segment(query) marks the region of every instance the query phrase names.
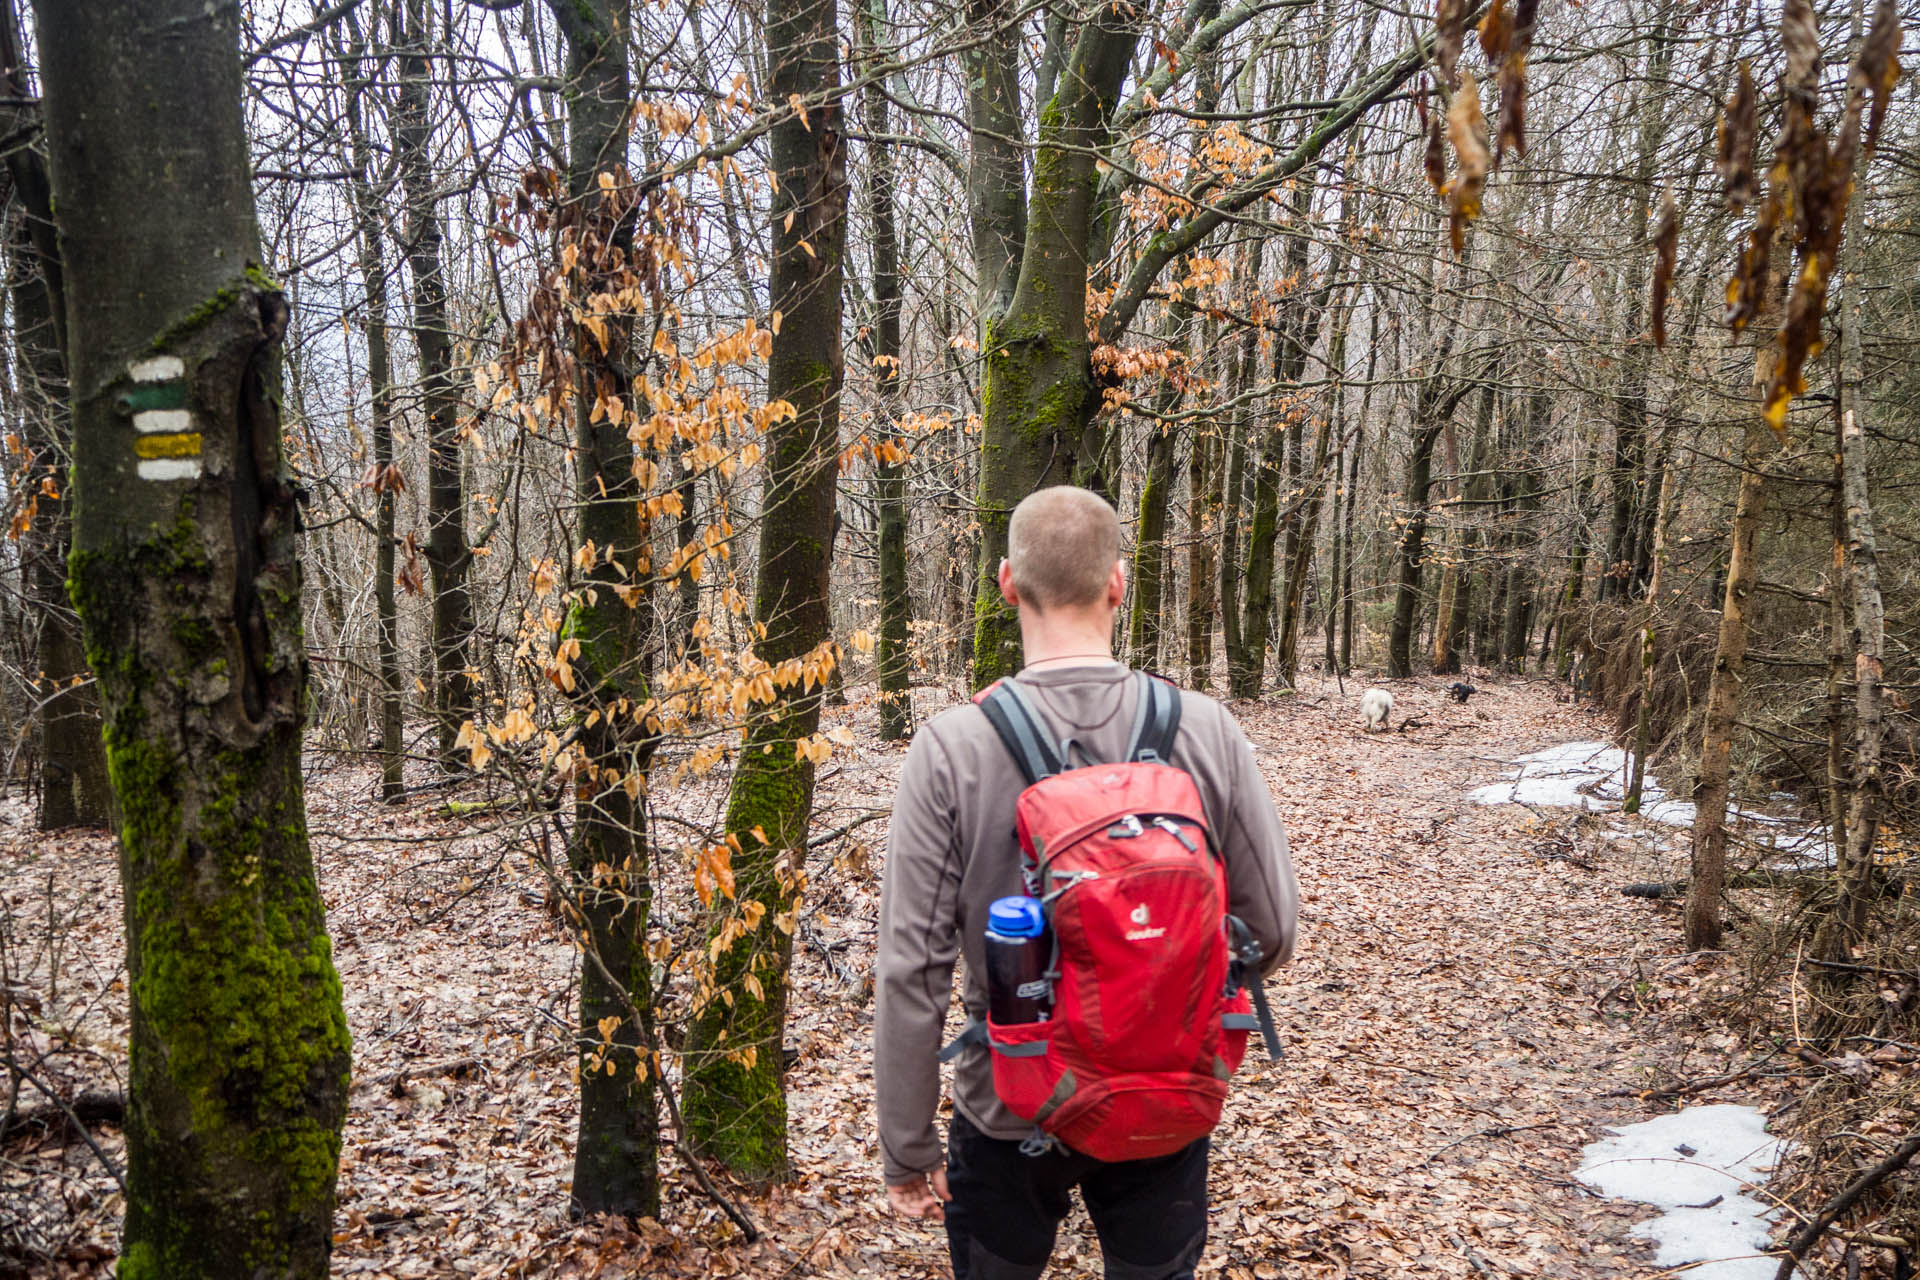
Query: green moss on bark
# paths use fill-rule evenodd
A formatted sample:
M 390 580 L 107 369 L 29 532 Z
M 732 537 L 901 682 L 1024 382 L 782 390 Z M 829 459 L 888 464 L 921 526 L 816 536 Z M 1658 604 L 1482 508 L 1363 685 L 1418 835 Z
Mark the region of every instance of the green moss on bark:
M 796 756 L 795 737 L 811 733 L 819 701 L 818 691 L 799 700 L 800 714 L 765 721 L 746 739 L 731 788 L 726 824 L 746 846 L 736 862 L 736 903 L 757 902 L 766 910 L 757 927 L 739 939 L 714 962 L 714 989 L 731 994 L 731 1004 L 717 1002 L 701 1014 L 700 1052 L 687 1060 L 686 1124 L 702 1151 L 748 1178 L 771 1182 L 789 1173 L 781 1038 L 786 1006 L 785 976 L 791 953 L 791 938 L 775 921 L 795 907 L 789 883 L 783 883 L 774 862 L 786 851 L 804 848 L 814 780 L 814 765 Z M 750 833 L 757 827 L 769 836 L 764 847 Z M 749 975 L 760 985 L 758 998 L 748 988 Z M 732 1055 L 751 1049 L 751 1064 Z
M 306 838 L 297 717 L 281 718 L 248 747 L 218 746 L 210 729 L 230 714 L 224 695 L 203 702 L 199 682 L 223 694 L 228 640 L 217 623 L 219 588 L 190 506 L 184 504 L 174 524 L 136 545 L 74 551 L 68 579 L 106 706 L 106 761 L 120 805 L 121 854 L 129 951 L 131 1109 L 127 1127 L 130 1196 L 121 1276 L 302 1276 L 324 1274 L 351 1045 Z

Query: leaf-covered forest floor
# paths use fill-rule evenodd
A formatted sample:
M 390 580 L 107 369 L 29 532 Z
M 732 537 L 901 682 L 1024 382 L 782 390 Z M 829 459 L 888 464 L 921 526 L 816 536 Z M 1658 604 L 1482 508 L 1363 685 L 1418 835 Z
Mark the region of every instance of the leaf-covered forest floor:
M 1624 1276 L 1657 1274 L 1646 1247 L 1626 1234 L 1645 1208 L 1600 1200 L 1571 1180 L 1579 1150 L 1608 1124 L 1639 1121 L 1670 1105 L 1644 1092 L 1734 1071 L 1745 1045 L 1701 1014 L 1696 997 L 1727 959 L 1682 955 L 1674 906 L 1621 897 L 1619 885 L 1681 875 L 1680 833 L 1635 819 L 1470 803 L 1465 795 L 1524 751 L 1606 735 L 1593 712 L 1556 703 L 1545 682 L 1479 680 L 1485 692 L 1465 708 L 1444 700 L 1440 680 L 1394 682 L 1396 718 L 1421 717 L 1407 733 L 1362 734 L 1356 680 L 1237 707 L 1286 820 L 1304 895 L 1300 955 L 1269 984 L 1288 1053 L 1279 1063 L 1251 1050 L 1215 1144 L 1212 1232 L 1203 1277 Z M 316 756 L 308 785 L 314 842 L 354 1039 L 355 1078 L 341 1164 L 336 1275 L 937 1276 L 947 1274 L 940 1228 L 886 1213 L 870 1112 L 871 963 L 885 822 L 860 820 L 887 803 L 904 748 L 878 744 L 871 711 L 857 707 L 828 713 L 856 730 L 856 746 L 823 770 L 817 833 L 853 826 L 813 851 L 811 904 L 795 947 L 790 1126 L 797 1179 L 767 1195 L 729 1187 L 764 1233 L 748 1245 L 670 1154 L 662 1160 L 668 1203 L 659 1225 L 566 1221 L 574 1116 L 565 1034 L 575 961 L 533 866 L 492 828 L 514 818 L 485 810 L 445 817 L 445 793 L 427 791 L 399 810 L 376 805 L 366 763 Z M 124 1074 L 125 994 L 114 843 L 101 833 L 31 834 L 21 802 L 0 804 L 0 895 L 13 1055 L 64 1094 L 117 1089 Z M 106 1275 L 118 1229 L 120 1195 L 90 1146 L 55 1127 L 0 1144 L 0 1275 Z M 680 857 L 662 853 L 659 923 L 685 937 L 697 924 Z M 716 779 L 655 797 L 661 812 L 696 826 L 717 824 L 724 784 Z M 1097 1277 L 1098 1249 L 1080 1215 L 1062 1233 L 1054 1275 Z M 1687 1101 L 1755 1100 L 1752 1085 L 1693 1091 Z M 101 1155 L 123 1159 L 117 1128 L 93 1129 Z M 667 821 L 659 839 L 693 838 Z M 28 1085 L 21 1107 L 45 1101 Z

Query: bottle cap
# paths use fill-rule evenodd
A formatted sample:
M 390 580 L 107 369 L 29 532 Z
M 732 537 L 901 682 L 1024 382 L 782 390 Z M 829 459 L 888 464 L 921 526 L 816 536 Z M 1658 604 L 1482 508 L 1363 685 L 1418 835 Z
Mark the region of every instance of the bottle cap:
M 995 900 L 990 907 L 988 932 L 1011 938 L 1028 938 L 1041 936 L 1045 929 L 1045 918 L 1040 902 L 1033 897 L 1013 896 Z

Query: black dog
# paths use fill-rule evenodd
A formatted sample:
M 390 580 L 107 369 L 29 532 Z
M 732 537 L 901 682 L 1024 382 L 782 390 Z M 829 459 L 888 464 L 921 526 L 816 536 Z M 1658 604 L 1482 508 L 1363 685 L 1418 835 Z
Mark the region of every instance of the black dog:
M 1456 681 L 1448 687 L 1448 696 L 1455 702 L 1464 704 L 1468 701 L 1469 697 L 1478 691 L 1475 687 L 1465 683 Z

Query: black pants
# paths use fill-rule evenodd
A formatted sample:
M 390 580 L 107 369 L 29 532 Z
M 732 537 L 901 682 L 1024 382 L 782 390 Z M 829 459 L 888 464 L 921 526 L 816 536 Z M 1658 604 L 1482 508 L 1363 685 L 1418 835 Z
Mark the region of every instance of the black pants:
M 944 1211 L 955 1280 L 1034 1280 L 1042 1275 L 1053 1249 L 1058 1225 L 1070 1209 L 1070 1190 L 1078 1186 L 1101 1243 L 1107 1280 L 1191 1280 L 1206 1239 L 1208 1140 L 1204 1138 L 1171 1155 L 1147 1160 L 1108 1163 L 1056 1150 L 1032 1157 L 1021 1154 L 1019 1141 L 989 1138 L 956 1112 L 949 1129 L 948 1178 L 952 1199 Z

